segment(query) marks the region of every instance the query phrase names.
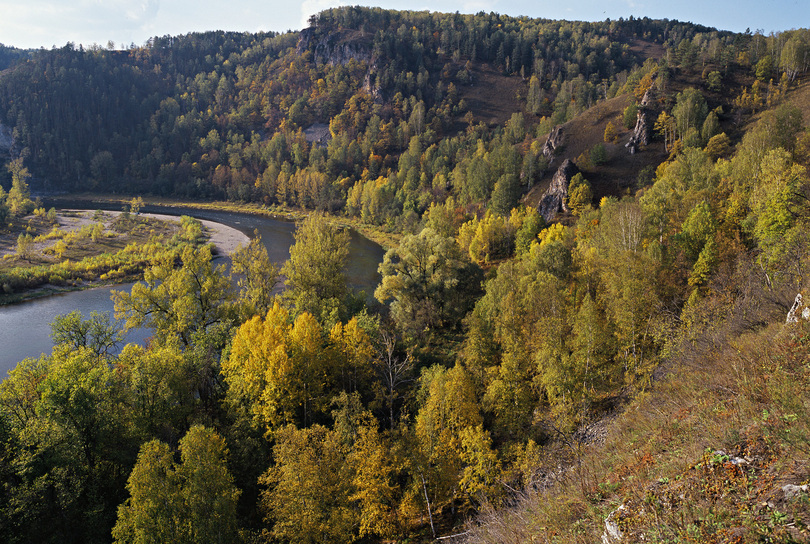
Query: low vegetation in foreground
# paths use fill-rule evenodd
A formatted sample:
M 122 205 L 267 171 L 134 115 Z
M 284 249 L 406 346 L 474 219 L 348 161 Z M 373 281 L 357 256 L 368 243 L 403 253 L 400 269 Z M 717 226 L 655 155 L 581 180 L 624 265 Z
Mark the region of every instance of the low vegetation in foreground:
M 740 332 L 740 322 L 748 320 L 737 315 L 710 332 L 682 345 L 665 375 L 604 423 L 606 431 L 594 436 L 591 426 L 561 437 L 553 451 L 546 452 L 525 488 L 506 509 L 495 510 L 490 507 L 465 532 L 464 541 L 472 544 L 537 542 L 606 543 L 634 542 L 753 543 L 769 542 L 794 543 L 810 541 L 810 457 L 810 403 L 808 395 L 810 388 L 810 324 L 804 319 L 788 324 L 777 322 L 755 332 Z M 741 301 L 734 310 L 764 317 L 750 302 Z

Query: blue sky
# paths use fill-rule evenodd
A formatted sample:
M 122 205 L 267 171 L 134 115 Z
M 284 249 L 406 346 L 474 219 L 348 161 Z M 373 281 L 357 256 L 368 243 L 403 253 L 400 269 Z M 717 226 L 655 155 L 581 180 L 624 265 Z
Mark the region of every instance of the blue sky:
M 182 34 L 193 31 L 224 30 L 253 32 L 263 30 L 283 31 L 303 28 L 309 16 L 328 7 L 360 4 L 364 1 L 343 2 L 331 0 L 171 0 L 0 0 L 0 43 L 24 48 L 59 47 L 69 42 L 86 45 L 114 43 L 119 47 L 133 43 L 140 46 L 151 36 Z M 803 0 L 602 0 L 437 0 L 426 1 L 382 0 L 372 4 L 387 8 L 472 13 L 481 11 L 555 19 L 594 21 L 628 16 L 677 19 L 734 31 L 761 30 L 766 34 L 810 25 L 810 2 Z

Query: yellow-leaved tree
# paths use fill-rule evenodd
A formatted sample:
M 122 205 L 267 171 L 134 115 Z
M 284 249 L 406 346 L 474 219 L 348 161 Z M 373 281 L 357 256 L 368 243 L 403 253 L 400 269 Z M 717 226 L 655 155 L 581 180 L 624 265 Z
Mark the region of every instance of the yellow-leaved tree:
M 293 323 L 289 313 L 285 308 L 276 303 L 268 312 L 264 320 L 257 316 L 240 326 L 233 340 L 229 358 L 222 363 L 222 371 L 229 386 L 228 396 L 233 407 L 241 407 L 255 422 L 264 424 L 270 431 L 295 421 L 305 426 L 315 412 L 322 411 L 324 407 L 323 391 L 329 378 L 328 368 L 330 361 L 325 351 L 325 343 L 321 327 L 310 313 L 302 313 Z

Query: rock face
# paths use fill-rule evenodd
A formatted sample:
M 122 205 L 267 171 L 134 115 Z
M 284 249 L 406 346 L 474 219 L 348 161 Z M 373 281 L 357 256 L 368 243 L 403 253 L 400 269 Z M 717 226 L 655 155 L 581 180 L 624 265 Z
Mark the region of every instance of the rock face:
M 0 154 L 8 154 L 12 148 L 14 143 L 13 134 L 11 128 L 4 125 L 0 124 Z
M 605 520 L 605 529 L 601 537 L 602 544 L 616 544 L 622 541 L 623 537 L 623 533 L 620 528 L 618 521 L 626 507 L 622 504 L 610 513 Z
M 629 149 L 630 154 L 634 154 L 638 150 L 639 146 L 647 146 L 650 142 L 650 137 L 651 127 L 648 121 L 648 115 L 647 111 L 643 109 L 639 109 L 637 116 L 637 121 L 630 139 L 625 146 Z
M 787 314 L 786 323 L 798 323 L 800 315 L 805 321 L 810 320 L 810 307 L 804 303 L 802 294 L 798 293 L 791 308 Z
M 305 139 L 311 144 L 318 147 L 326 147 L 331 139 L 331 133 L 328 125 L 321 123 L 316 123 L 304 130 Z
M 378 71 L 378 59 L 373 55 L 372 46 L 372 37 L 363 32 L 350 30 L 325 31 L 315 26 L 301 30 L 297 48 L 297 54 L 302 55 L 307 52 L 311 52 L 313 61 L 317 64 L 344 65 L 352 60 L 368 63 L 368 69 L 363 82 L 363 89 L 378 103 L 382 103 L 382 97 L 379 89 L 375 86 L 373 74 Z
M 552 221 L 559 212 L 569 212 L 566 204 L 568 193 L 569 181 L 580 171 L 577 167 L 570 159 L 566 159 L 553 176 L 550 186 L 543 195 L 538 206 L 538 211 L 547 223 Z
M 549 134 L 548 138 L 542 149 L 543 155 L 548 159 L 550 164 L 554 156 L 556 150 L 562 145 L 563 139 L 563 133 L 562 126 L 558 125 L 552 129 L 552 130 Z
M 324 33 L 313 27 L 309 27 L 301 31 L 297 49 L 298 55 L 303 54 L 307 51 L 313 51 L 313 60 L 317 63 L 336 65 L 345 65 L 351 60 L 372 62 L 371 38 L 358 32 L 349 31 Z
M 807 484 L 799 485 L 788 484 L 781 487 L 784 494 L 786 500 L 792 500 L 803 495 L 808 493 L 809 486 Z
M 651 138 L 652 127 L 655 117 L 655 112 L 653 108 L 653 98 L 651 94 L 652 88 L 645 93 L 641 101 L 637 114 L 637 120 L 629 141 L 624 145 L 632 155 L 639 150 L 639 147 L 649 145 Z

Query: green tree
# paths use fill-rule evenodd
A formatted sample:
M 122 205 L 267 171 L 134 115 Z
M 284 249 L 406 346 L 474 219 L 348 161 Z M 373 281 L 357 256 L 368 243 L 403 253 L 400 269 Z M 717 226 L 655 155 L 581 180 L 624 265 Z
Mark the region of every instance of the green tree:
M 177 541 L 186 536 L 182 530 L 180 516 L 181 507 L 178 490 L 179 484 L 174 470 L 173 453 L 168 445 L 158 440 L 152 440 L 141 446 L 137 461 L 128 479 L 127 488 L 131 497 L 119 507 L 118 520 L 112 532 L 114 543 L 155 543 Z
M 9 423 L 11 457 L 6 459 L 15 470 L 13 485 L 4 486 L 0 525 L 15 528 L 3 535 L 8 542 L 98 542 L 108 539 L 115 505 L 118 501 L 130 460 L 127 451 L 134 446 L 130 432 L 127 410 L 121 409 L 122 383 L 107 361 L 101 361 L 87 349 L 73 349 L 57 346 L 50 356 L 21 363 L 12 375 L 0 384 L 0 419 Z M 13 525 L 6 524 L 4 518 L 13 520 Z
M 702 94 L 697 89 L 690 87 L 679 93 L 676 98 L 676 103 L 672 110 L 672 116 L 675 118 L 678 134 L 681 139 L 685 138 L 691 128 L 699 131 L 708 113 L 708 107 Z
M 350 470 L 346 461 L 347 449 L 341 442 L 337 433 L 318 424 L 301 430 L 289 425 L 278 431 L 273 452 L 275 465 L 262 476 L 262 482 L 269 488 L 262 494 L 261 505 L 268 520 L 273 523 L 272 533 L 274 537 L 294 544 L 339 543 L 352 542 L 357 536 L 357 513 L 350 500 L 352 491 Z
M 529 250 L 532 242 L 536 241 L 538 235 L 546 226 L 543 217 L 537 212 L 536 208 L 529 208 L 523 220 L 520 227 L 515 234 L 515 252 L 517 256 L 520 256 Z
M 378 431 L 376 421 L 370 417 L 358 428 L 357 436 L 347 462 L 351 466 L 353 491 L 349 498 L 359 505 L 359 537 L 376 535 L 382 538 L 389 538 L 393 536 L 397 528 L 396 508 L 400 493 L 396 478 L 400 462 L 391 443 Z
M 494 186 L 489 204 L 489 208 L 497 214 L 505 216 L 517 205 L 521 195 L 521 190 L 519 178 L 516 174 L 504 174 L 498 180 Z
M 720 72 L 715 70 L 710 72 L 707 76 L 706 80 L 707 84 L 707 88 L 711 91 L 716 92 L 720 92 L 722 85 L 722 76 Z
M 122 332 L 119 324 L 112 320 L 109 313 L 91 312 L 90 318 L 85 320 L 80 311 L 74 311 L 68 314 L 56 316 L 51 324 L 51 335 L 55 344 L 65 344 L 74 349 L 88 348 L 97 356 L 107 356 L 116 349 L 122 339 Z
M 276 303 L 263 320 L 257 315 L 239 327 L 233 339 L 228 359 L 222 363 L 222 372 L 229 385 L 228 400 L 232 407 L 272 432 L 289 423 L 305 426 L 324 414 L 341 378 L 347 391 L 369 372 L 371 347 L 367 336 L 358 327 L 355 319 L 334 328 L 328 339 L 317 320 L 309 313 L 299 314 L 291 324 L 290 312 Z
M 542 89 L 538 77 L 533 74 L 529 81 L 529 86 L 527 94 L 527 110 L 534 115 L 539 115 L 542 109 Z
M 706 242 L 700 252 L 688 280 L 688 285 L 692 287 L 701 287 L 708 283 L 711 275 L 717 267 L 718 261 L 718 252 L 714 237 L 712 235 Z
M 603 138 L 604 142 L 607 143 L 614 144 L 618 142 L 618 134 L 612 122 L 609 120 L 604 131 Z
M 718 133 L 719 129 L 719 119 L 715 111 L 711 111 L 707 116 L 703 123 L 701 130 L 701 137 L 703 142 L 707 142 Z
M 728 155 L 731 149 L 731 142 L 728 136 L 724 132 L 713 136 L 709 139 L 705 149 L 706 153 L 714 160 Z
M 622 121 L 624 127 L 628 129 L 632 129 L 636 126 L 637 120 L 638 106 L 634 103 L 632 103 L 623 110 Z
M 422 490 L 429 515 L 445 504 L 462 495 L 460 484 L 464 475 L 465 464 L 462 434 L 465 429 L 477 429 L 483 422 L 471 377 L 462 365 L 458 364 L 448 370 L 437 365 L 424 370 L 420 379 L 420 388 L 417 396 L 420 406 L 415 422 L 414 431 L 417 443 L 415 450 L 412 454 L 415 472 L 414 485 Z M 466 488 L 471 491 L 482 483 L 480 476 L 485 476 L 471 469 L 467 475 Z
M 90 162 L 90 171 L 96 186 L 100 186 L 103 190 L 109 187 L 114 178 L 116 168 L 115 159 L 110 151 L 104 150 L 95 154 Z
M 6 197 L 6 203 L 12 216 L 22 216 L 31 212 L 34 208 L 34 204 L 30 197 L 30 192 L 27 181 L 32 177 L 27 168 L 24 166 L 22 156 L 8 162 L 7 169 L 11 174 L 12 178 L 12 186 Z
M 137 344 L 127 344 L 113 364 L 116 372 L 125 384 L 125 399 L 132 426 L 132 432 L 143 441 L 156 436 L 181 436 L 187 426 L 187 421 L 199 407 L 201 392 L 207 385 L 205 375 L 190 357 L 185 357 L 177 340 L 154 345 L 147 349 Z
M 454 239 L 441 236 L 431 229 L 425 228 L 417 235 L 407 235 L 402 239 L 398 248 L 389 250 L 379 268 L 383 280 L 375 292 L 375 298 L 384 303 L 390 300 L 392 316 L 400 329 L 409 336 L 420 337 L 432 329 L 450 328 L 457 325 L 471 307 L 479 290 L 482 276 L 480 269 L 463 256 L 460 248 Z
M 347 293 L 347 286 L 344 269 L 346 258 L 348 254 L 349 233 L 330 225 L 323 214 L 312 213 L 302 222 L 295 233 L 295 243 L 290 249 L 290 258 L 283 266 L 281 272 L 286 278 L 285 283 L 288 289 L 285 295 L 294 305 L 297 313 L 307 312 L 324 319 L 342 311 Z
M 16 253 L 21 259 L 29 260 L 33 257 L 34 238 L 30 234 L 22 233 L 17 236 Z
M 168 336 L 178 337 L 185 346 L 192 345 L 196 333 L 206 331 L 230 319 L 231 299 L 230 281 L 224 273 L 223 264 L 216 268 L 212 265 L 210 245 L 196 248 L 186 245 L 181 252 L 182 267 L 174 269 L 174 257 L 170 252 L 161 257 L 160 262 L 144 272 L 144 281 L 133 285 L 131 292 L 113 291 L 116 315 L 124 317 L 127 328 L 147 326 L 155 329 L 157 339 L 164 339 Z
M 716 227 L 715 221 L 708 205 L 705 201 L 701 201 L 690 211 L 682 226 L 682 231 L 678 236 L 678 240 L 684 249 L 687 259 L 691 262 L 695 261 L 708 240 L 713 237 Z
M 773 75 L 773 58 L 769 55 L 764 55 L 757 63 L 755 69 L 755 73 L 757 80 L 763 82 L 767 82 Z
M 580 215 L 587 207 L 591 206 L 593 199 L 593 195 L 590 183 L 584 177 L 581 173 L 577 173 L 569 182 L 568 195 L 568 206 L 575 215 Z
M 240 246 L 231 256 L 231 272 L 238 276 L 239 300 L 241 308 L 241 316 L 243 320 L 255 315 L 264 316 L 271 307 L 272 296 L 279 279 L 279 267 L 270 261 L 268 253 L 257 231 L 247 246 Z
M 141 209 L 144 205 L 143 197 L 139 196 L 133 197 L 130 201 L 130 206 L 129 210 L 131 214 L 135 215 L 139 215 Z
M 608 366 L 611 361 L 612 345 L 606 317 L 592 298 L 587 292 L 576 313 L 572 315 L 571 329 L 572 333 L 571 345 L 573 362 L 576 372 L 575 376 L 581 381 L 581 390 L 576 392 L 583 398 L 589 398 L 594 388 L 603 385 L 603 381 L 611 378 Z
M 794 231 L 804 229 L 810 210 L 807 205 L 808 179 L 806 170 L 803 166 L 793 164 L 788 153 L 782 149 L 778 148 L 767 153 L 762 160 L 760 176 L 751 194 L 750 201 L 751 212 L 747 223 L 752 226 L 752 232 L 762 250 L 760 260 L 771 272 L 785 267 L 790 254 L 791 242 L 796 239 Z
M 194 425 L 179 442 L 180 462 L 175 464 L 170 446 L 157 440 L 148 441 L 142 447 L 127 484 L 130 497 L 118 508 L 118 519 L 112 534 L 116 543 L 151 543 L 168 542 L 219 543 L 238 542 L 236 509 L 239 493 L 227 468 L 228 451 L 224 439 L 214 431 L 199 425 Z
M 793 82 L 798 74 L 805 68 L 806 64 L 807 47 L 798 36 L 794 35 L 789 38 L 782 47 L 782 51 L 780 57 L 780 67 L 787 77 L 789 82 Z

